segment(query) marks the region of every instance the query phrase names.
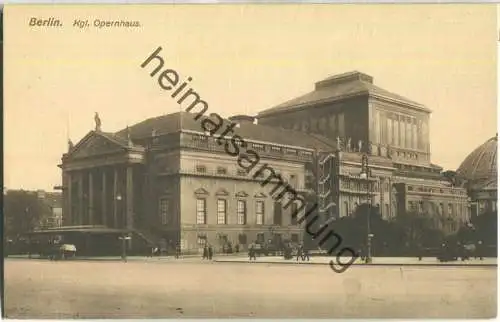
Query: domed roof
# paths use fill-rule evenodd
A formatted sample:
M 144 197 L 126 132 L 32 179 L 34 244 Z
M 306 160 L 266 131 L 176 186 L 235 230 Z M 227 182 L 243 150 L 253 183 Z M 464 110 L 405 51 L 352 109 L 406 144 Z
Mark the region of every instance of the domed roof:
M 497 155 L 498 133 L 496 137 L 491 138 L 471 152 L 465 159 L 457 170 L 457 174 L 461 177 L 470 182 L 474 182 L 496 180 L 497 176 Z

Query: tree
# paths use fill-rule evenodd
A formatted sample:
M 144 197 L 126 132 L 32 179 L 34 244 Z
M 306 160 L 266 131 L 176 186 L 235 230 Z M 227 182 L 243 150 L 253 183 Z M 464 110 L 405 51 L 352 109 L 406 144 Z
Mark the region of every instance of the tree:
M 484 243 L 488 245 L 497 245 L 497 222 L 498 216 L 496 212 L 492 211 L 488 211 L 478 216 L 471 219 L 471 223 L 474 228 L 476 241 L 480 240 Z
M 433 223 L 432 216 L 424 213 L 412 212 L 403 212 L 398 215 L 395 220 L 395 225 L 399 231 L 401 231 L 404 239 L 405 245 L 410 248 L 417 247 L 437 247 L 444 237 L 444 234 L 440 230 L 435 228 Z
M 4 196 L 4 207 L 3 211 L 4 223 L 4 236 L 7 238 L 16 239 L 21 235 L 34 230 L 34 229 L 39 227 L 41 219 L 47 211 L 46 206 L 38 197 L 36 193 L 20 190 L 9 190 Z

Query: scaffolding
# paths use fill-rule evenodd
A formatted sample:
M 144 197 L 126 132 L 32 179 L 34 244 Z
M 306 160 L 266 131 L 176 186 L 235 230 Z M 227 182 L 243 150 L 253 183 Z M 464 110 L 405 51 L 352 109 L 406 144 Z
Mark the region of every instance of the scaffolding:
M 337 163 L 336 165 L 337 159 L 335 154 L 330 152 L 321 152 L 317 154 L 317 189 L 318 211 L 324 223 L 327 223 L 338 218 L 338 214 L 336 201 L 337 191 L 336 186 L 337 177 L 336 173 Z

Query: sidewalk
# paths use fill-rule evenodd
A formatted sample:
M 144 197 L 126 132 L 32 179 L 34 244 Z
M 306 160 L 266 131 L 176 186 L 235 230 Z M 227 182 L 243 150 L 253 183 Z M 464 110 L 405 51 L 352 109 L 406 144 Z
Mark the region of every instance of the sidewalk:
M 426 257 L 419 261 L 418 258 L 400 257 L 372 257 L 372 263 L 368 264 L 364 263 L 359 257 L 353 265 L 372 265 L 401 266 L 497 266 L 497 258 L 485 258 L 481 261 L 480 259 L 472 259 L 462 262 L 461 260 L 448 262 L 440 262 L 434 257 Z M 311 257 L 309 261 L 296 261 L 295 257 L 290 260 L 286 260 L 282 257 L 274 256 L 269 256 L 267 257 L 257 257 L 257 261 L 252 261 L 252 263 L 281 264 L 310 265 L 328 265 L 332 259 L 337 264 L 336 257 Z M 250 262 L 248 258 L 228 258 L 216 257 L 215 262 L 247 263 Z M 340 263 L 348 263 L 350 259 L 349 257 L 344 257 L 340 259 Z
M 435 266 L 461 266 L 484 267 L 497 266 L 497 258 L 485 258 L 481 261 L 480 259 L 472 259 L 462 262 L 461 260 L 448 262 L 440 262 L 434 257 L 424 257 L 420 262 L 417 258 L 411 257 L 374 257 L 371 264 L 364 263 L 359 257 L 353 265 L 372 266 Z M 212 262 L 223 263 L 243 263 L 278 264 L 301 265 L 328 265 L 332 259 L 336 265 L 337 262 L 336 257 L 316 256 L 311 257 L 309 261 L 296 261 L 295 256 L 290 260 L 286 260 L 281 256 L 265 256 L 257 257 L 257 260 L 250 262 L 247 255 L 243 253 L 238 254 L 224 255 L 215 255 Z M 139 256 L 127 256 L 127 262 L 177 262 L 181 261 L 196 262 L 204 262 L 200 255 L 184 255 L 177 259 L 173 256 L 157 256 L 153 257 Z M 123 260 L 120 256 L 105 256 L 101 257 L 81 256 L 77 256 L 69 261 L 94 261 L 103 262 L 110 261 L 114 262 Z M 11 255 L 6 259 L 20 259 L 27 260 L 29 255 Z M 41 258 L 37 255 L 33 255 L 31 260 L 49 260 L 46 258 Z M 349 257 L 341 257 L 341 263 L 348 263 L 350 259 Z
M 149 261 L 153 262 L 164 261 L 173 261 L 188 260 L 195 261 L 197 260 L 202 261 L 202 256 L 198 254 L 192 254 L 188 255 L 182 255 L 176 259 L 174 255 L 166 256 L 156 256 L 152 257 L 142 256 L 126 256 L 127 261 L 143 261 L 141 262 Z M 122 261 L 122 256 L 77 256 L 69 260 L 73 261 L 75 260 L 84 261 Z M 237 253 L 239 254 L 221 255 L 217 255 L 215 259 L 229 260 L 233 259 L 236 260 L 240 259 L 244 259 L 248 257 L 245 253 Z M 10 255 L 3 259 L 30 259 L 28 255 Z M 38 255 L 32 255 L 31 258 L 33 260 L 48 260 L 48 258 L 42 257 Z

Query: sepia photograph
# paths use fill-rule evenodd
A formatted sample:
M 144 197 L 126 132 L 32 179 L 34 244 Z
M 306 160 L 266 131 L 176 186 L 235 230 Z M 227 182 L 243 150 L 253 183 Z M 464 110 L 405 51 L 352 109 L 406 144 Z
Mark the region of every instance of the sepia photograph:
M 492 4 L 356 4 L 239 4 L 3 5 L 2 15 L 4 181 L 3 186 L 3 317 L 7 319 L 288 318 L 399 318 L 489 319 L 497 317 L 497 103 L 498 47 L 497 6 Z

